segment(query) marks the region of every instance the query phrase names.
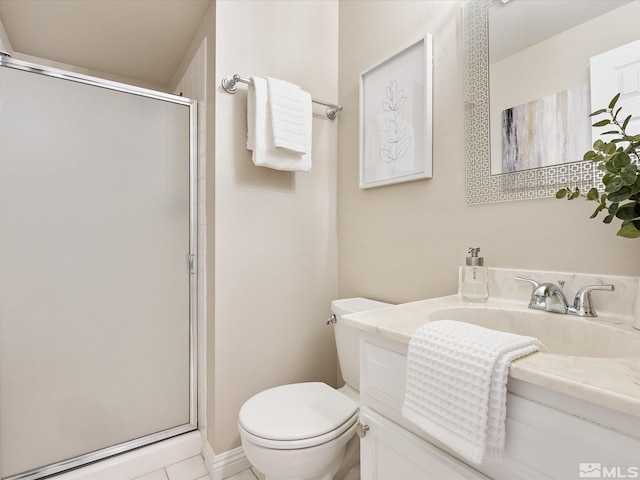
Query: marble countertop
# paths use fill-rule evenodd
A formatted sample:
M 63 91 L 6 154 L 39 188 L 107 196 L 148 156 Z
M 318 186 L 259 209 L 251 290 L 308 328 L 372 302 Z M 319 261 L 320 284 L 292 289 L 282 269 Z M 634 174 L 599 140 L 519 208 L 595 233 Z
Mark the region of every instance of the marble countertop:
M 578 356 L 538 352 L 514 361 L 510 368 L 510 377 L 553 390 L 628 414 L 640 417 L 640 350 L 637 357 L 615 358 Z M 426 322 L 429 313 L 444 308 L 467 306 L 457 295 L 437 298 L 398 305 L 382 309 L 351 314 L 341 317 L 346 324 L 400 343 L 408 344 L 413 333 Z M 508 300 L 491 299 L 482 307 L 517 309 L 528 310 L 525 305 Z M 640 337 L 640 331 L 633 329 L 629 323 L 613 326 Z M 595 320 L 603 323 L 604 318 Z

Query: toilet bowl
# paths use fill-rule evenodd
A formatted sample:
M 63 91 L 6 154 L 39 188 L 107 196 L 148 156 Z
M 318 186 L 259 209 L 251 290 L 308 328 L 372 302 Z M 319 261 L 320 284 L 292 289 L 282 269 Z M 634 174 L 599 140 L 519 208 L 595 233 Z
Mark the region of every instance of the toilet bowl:
M 330 480 L 341 466 L 347 442 L 353 437 L 358 415 L 358 406 L 354 401 L 323 383 L 301 383 L 282 386 L 263 391 L 245 403 L 240 411 L 239 426 L 243 448 L 250 462 L 269 479 L 286 480 Z
M 346 383 L 339 391 L 321 382 L 313 382 L 282 385 L 260 392 L 245 402 L 240 411 L 238 425 L 243 448 L 248 459 L 254 467 L 265 475 L 267 480 L 331 480 L 337 474 L 336 480 L 353 480 L 359 460 L 359 444 L 355 432 L 358 419 L 359 383 L 359 338 L 357 330 L 340 324 L 340 315 L 385 307 L 390 304 L 361 298 L 354 298 L 332 301 L 332 321 L 335 326 L 336 342 L 340 366 Z

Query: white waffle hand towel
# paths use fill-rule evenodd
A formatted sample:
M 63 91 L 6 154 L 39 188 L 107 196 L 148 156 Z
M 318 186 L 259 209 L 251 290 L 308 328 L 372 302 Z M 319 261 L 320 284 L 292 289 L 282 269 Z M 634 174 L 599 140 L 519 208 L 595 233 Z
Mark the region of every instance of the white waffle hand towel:
M 305 135 L 309 149 L 309 153 L 303 155 L 283 149 L 276 149 L 274 143 L 272 132 L 272 126 L 271 111 L 268 99 L 267 80 L 263 77 L 252 77 L 248 90 L 247 103 L 247 149 L 252 150 L 252 159 L 255 165 L 286 171 L 311 171 L 311 148 L 312 126 L 310 121 L 306 127 Z M 311 116 L 311 102 L 305 107 L 310 118 Z
M 408 350 L 406 391 L 402 412 L 403 416 L 474 464 L 481 464 L 485 458 L 501 461 L 505 443 L 506 387 L 510 362 L 541 349 L 546 350 L 543 344 L 535 338 L 492 330 L 470 324 L 448 320 L 428 322 L 412 335 Z
M 267 77 L 268 95 L 271 111 L 273 137 L 275 148 L 284 149 L 294 153 L 303 154 L 308 153 L 306 125 L 312 123 L 311 108 L 311 96 L 297 85 L 275 78 Z

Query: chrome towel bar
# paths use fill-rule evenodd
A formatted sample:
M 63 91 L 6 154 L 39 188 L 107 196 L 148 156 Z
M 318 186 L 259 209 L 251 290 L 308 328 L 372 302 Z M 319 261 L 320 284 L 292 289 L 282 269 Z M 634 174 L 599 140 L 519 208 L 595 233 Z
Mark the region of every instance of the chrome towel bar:
M 238 73 L 231 76 L 227 76 L 223 78 L 221 83 L 224 90 L 228 93 L 235 94 L 237 90 L 237 82 L 250 84 L 252 80 L 241 77 Z M 332 120 L 336 118 L 339 113 L 343 110 L 343 106 L 333 104 L 320 100 L 312 99 L 312 102 L 322 105 L 327 107 L 325 112 L 327 117 Z

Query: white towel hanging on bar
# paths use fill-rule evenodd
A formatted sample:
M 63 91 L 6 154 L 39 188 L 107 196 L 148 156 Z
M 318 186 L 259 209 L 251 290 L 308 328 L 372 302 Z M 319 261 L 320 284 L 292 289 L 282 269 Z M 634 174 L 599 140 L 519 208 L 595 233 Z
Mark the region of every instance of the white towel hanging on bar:
M 283 149 L 279 149 L 275 147 L 272 124 L 271 111 L 268 99 L 267 82 L 264 77 L 252 77 L 247 99 L 247 148 L 253 151 L 252 158 L 255 165 L 286 171 L 311 171 L 311 149 L 312 127 L 311 122 L 307 122 L 305 129 L 305 135 L 309 153 L 303 154 L 296 153 Z M 311 101 L 305 104 L 305 114 L 311 116 Z
M 297 85 L 276 78 L 266 77 L 269 103 L 271 111 L 272 126 L 275 148 L 285 149 L 295 153 L 302 154 L 307 154 L 306 123 L 313 121 L 310 115 L 305 115 L 305 111 L 311 111 L 305 107 L 305 103 L 311 103 L 311 96 Z

